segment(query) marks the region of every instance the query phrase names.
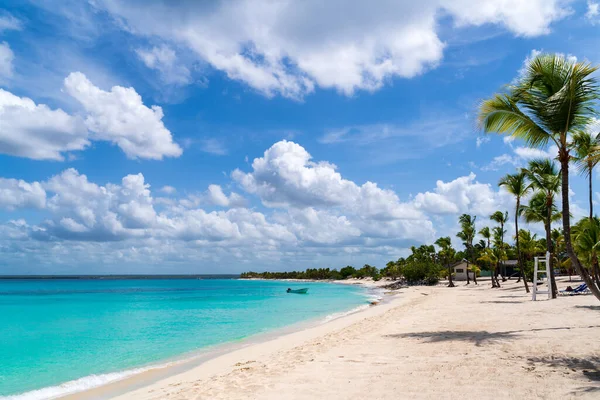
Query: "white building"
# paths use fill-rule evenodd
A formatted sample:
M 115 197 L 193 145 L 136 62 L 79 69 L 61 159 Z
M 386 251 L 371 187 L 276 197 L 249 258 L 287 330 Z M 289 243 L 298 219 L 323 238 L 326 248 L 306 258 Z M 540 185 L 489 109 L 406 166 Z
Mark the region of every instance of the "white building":
M 454 271 L 453 279 L 459 281 L 466 281 L 467 279 L 467 264 L 465 261 L 461 261 L 456 263 L 452 266 L 453 273 Z M 474 278 L 474 274 L 472 271 L 468 271 L 469 275 L 469 277 L 472 281 Z M 473 264 L 469 263 L 469 267 Z

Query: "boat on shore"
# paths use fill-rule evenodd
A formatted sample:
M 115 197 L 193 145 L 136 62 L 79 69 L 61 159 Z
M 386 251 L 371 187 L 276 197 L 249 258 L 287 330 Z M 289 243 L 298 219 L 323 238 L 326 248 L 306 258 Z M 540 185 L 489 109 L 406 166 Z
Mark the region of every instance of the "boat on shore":
M 288 293 L 303 294 L 307 294 L 308 290 L 308 288 L 294 289 L 289 288 L 285 291 Z

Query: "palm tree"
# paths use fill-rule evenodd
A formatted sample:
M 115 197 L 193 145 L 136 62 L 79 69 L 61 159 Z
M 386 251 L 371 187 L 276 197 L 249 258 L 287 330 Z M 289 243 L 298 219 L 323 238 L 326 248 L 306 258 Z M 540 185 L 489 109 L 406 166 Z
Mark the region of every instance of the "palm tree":
M 515 174 L 508 174 L 499 180 L 499 186 L 504 188 L 516 198 L 515 217 L 515 238 L 516 242 L 518 265 L 519 263 L 520 278 L 523 278 L 526 293 L 529 293 L 529 288 L 525 277 L 523 268 L 519 242 L 519 229 L 518 225 L 520 204 L 521 198 L 529 193 L 531 186 L 527 181 L 525 171 L 521 170 Z
M 553 249 L 551 237 L 551 223 L 553 220 L 553 207 L 555 195 L 561 190 L 561 177 L 558 173 L 557 167 L 553 161 L 546 159 L 530 160 L 526 173 L 530 181 L 533 188 L 544 194 L 545 198 L 545 206 L 539 205 L 540 209 L 546 211 L 547 215 L 541 221 L 545 222 L 547 249 L 548 254 L 553 254 Z M 550 257 L 548 268 L 552 286 L 552 298 L 556 298 L 558 292 L 557 290 L 552 257 Z
M 573 134 L 572 148 L 574 152 L 572 159 L 574 162 L 579 173 L 587 176 L 589 189 L 589 217 L 591 221 L 593 218 L 593 202 L 592 179 L 592 175 L 593 169 L 600 160 L 600 139 L 598 135 L 593 135 L 585 131 L 580 131 Z
M 572 264 L 596 297 L 600 300 L 600 286 L 596 286 L 588 273 L 582 265 L 574 252 L 570 228 L 569 185 L 569 168 L 571 143 L 570 134 L 586 128 L 595 114 L 594 105 L 599 96 L 599 86 L 593 74 L 599 68 L 586 62 L 576 62 L 556 54 L 541 54 L 528 61 L 524 72 L 513 85 L 509 86 L 506 93 L 495 95 L 481 104 L 479 112 L 479 122 L 485 133 L 507 134 L 524 140 L 530 147 L 545 148 L 550 143 L 554 143 L 558 148 L 558 159 L 561 165 L 562 183 L 562 218 L 566 250 Z
M 505 234 L 504 226 L 508 219 L 508 212 L 503 213 L 500 211 L 495 211 L 490 217 L 491 220 L 496 222 L 500 224 L 500 228 L 501 236 L 500 240 L 503 247 L 504 241 L 504 232 Z M 504 267 L 503 263 L 499 264 L 500 273 L 502 277 L 502 282 L 506 281 L 505 272 L 503 269 Z M 499 285 L 496 274 L 496 281 Z
M 560 219 L 561 215 L 553 199 L 549 209 L 548 207 L 546 193 L 539 191 L 534 194 L 528 205 L 521 206 L 520 212 L 524 217 L 526 222 L 529 223 L 542 222 L 544 225 L 546 236 L 545 242 L 546 250 L 549 254 L 553 254 L 553 250 L 551 234 L 551 223 Z M 552 257 L 550 257 L 548 266 L 552 290 L 553 292 L 553 299 L 556 294 L 556 286 L 553 268 L 553 262 Z
M 440 254 L 441 257 L 444 261 L 445 266 L 448 268 L 448 272 L 449 282 L 448 287 L 455 287 L 452 277 L 452 273 L 451 262 L 455 254 L 455 250 L 451 246 L 451 237 L 442 237 L 435 241 L 435 244 L 441 249 Z
M 467 251 L 468 255 L 466 259 L 467 261 L 467 285 L 470 284 L 469 269 L 469 260 L 473 255 L 473 242 L 475 235 L 476 230 L 475 225 L 476 216 L 472 216 L 467 214 L 464 214 L 459 217 L 459 222 L 461 226 L 461 231 L 455 235 L 462 240 L 465 247 Z M 476 278 L 476 274 L 474 274 L 474 283 L 477 284 Z
M 492 237 L 491 233 L 490 228 L 486 226 L 487 227 L 482 228 L 478 233 L 486 240 L 487 244 L 486 248 L 488 248 L 490 247 L 491 235 Z
M 575 249 L 578 255 L 584 259 L 587 264 L 591 266 L 591 273 L 597 283 L 600 282 L 600 268 L 598 260 L 598 255 L 600 252 L 600 218 L 586 218 L 579 221 L 573 228 L 573 236 Z

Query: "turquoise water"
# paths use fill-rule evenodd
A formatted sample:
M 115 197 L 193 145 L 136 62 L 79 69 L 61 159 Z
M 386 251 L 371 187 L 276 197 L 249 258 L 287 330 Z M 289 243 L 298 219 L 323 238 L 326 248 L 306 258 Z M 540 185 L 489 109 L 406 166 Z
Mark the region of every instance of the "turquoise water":
M 268 281 L 170 279 L 166 280 L 36 280 L 0 281 L 0 396 L 28 393 L 16 398 L 41 398 L 73 388 L 74 383 L 42 393 L 33 391 L 86 377 L 74 384 L 80 389 L 97 385 L 105 378 L 119 376 L 113 373 L 158 363 L 205 347 L 233 341 L 302 321 L 326 317 L 334 313 L 347 311 L 367 303 L 367 293 L 362 288 L 322 283 L 296 283 Z M 286 294 L 284 289 L 291 287 L 309 287 L 309 295 Z

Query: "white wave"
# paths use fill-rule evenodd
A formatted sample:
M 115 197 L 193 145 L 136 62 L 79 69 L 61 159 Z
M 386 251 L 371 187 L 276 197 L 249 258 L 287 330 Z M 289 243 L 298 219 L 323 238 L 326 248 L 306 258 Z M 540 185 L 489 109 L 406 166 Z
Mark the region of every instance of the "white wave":
M 0 396 L 1 400 L 38 400 L 55 399 L 67 395 L 87 390 L 121 380 L 140 373 L 150 370 L 169 366 L 176 363 L 170 363 L 162 365 L 158 365 L 132 369 L 123 371 L 97 375 L 91 375 L 57 385 L 27 392 L 18 395 Z
M 349 315 L 353 314 L 368 308 L 370 307 L 370 306 L 366 304 L 357 307 L 345 312 L 334 313 L 326 316 L 323 321 L 324 322 L 329 322 L 336 319 Z

